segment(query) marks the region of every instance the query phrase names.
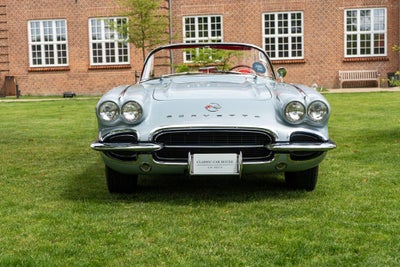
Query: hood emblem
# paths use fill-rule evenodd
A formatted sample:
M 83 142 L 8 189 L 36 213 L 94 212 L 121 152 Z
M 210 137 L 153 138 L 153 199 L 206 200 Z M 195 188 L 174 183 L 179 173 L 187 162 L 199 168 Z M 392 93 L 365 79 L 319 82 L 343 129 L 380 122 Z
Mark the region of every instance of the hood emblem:
M 220 105 L 217 103 L 211 103 L 207 105 L 206 104 L 205 109 L 208 110 L 210 112 L 215 112 L 222 108 L 221 105 Z

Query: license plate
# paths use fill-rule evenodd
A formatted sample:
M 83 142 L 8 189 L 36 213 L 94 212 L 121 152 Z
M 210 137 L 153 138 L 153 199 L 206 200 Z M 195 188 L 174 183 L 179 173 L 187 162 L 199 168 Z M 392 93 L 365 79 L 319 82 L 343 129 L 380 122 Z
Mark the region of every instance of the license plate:
M 236 154 L 197 154 L 189 155 L 189 162 L 190 174 L 195 175 L 239 175 L 241 167 L 241 154 Z

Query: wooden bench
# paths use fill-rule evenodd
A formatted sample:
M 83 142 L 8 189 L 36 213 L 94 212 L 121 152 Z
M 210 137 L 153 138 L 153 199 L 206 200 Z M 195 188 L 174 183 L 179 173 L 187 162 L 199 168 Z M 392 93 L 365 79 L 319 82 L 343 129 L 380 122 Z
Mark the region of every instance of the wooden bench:
M 340 88 L 342 88 L 343 82 L 354 81 L 377 81 L 377 84 L 379 88 L 380 86 L 380 75 L 378 71 L 376 70 L 353 70 L 349 71 L 339 71 L 339 74 Z

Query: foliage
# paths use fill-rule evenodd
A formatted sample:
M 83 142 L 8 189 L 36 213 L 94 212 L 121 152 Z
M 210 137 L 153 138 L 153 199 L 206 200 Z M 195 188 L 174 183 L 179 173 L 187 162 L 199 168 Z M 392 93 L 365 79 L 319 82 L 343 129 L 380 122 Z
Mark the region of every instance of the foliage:
M 181 65 L 177 66 L 177 72 L 186 72 L 195 69 L 197 70 L 200 67 L 214 67 L 221 71 L 228 71 L 232 67 L 230 63 L 232 59 L 233 61 L 235 58 L 237 62 L 242 55 L 243 57 L 243 52 L 239 51 L 232 51 L 220 49 L 205 48 L 201 49 L 186 49 L 186 55 L 190 56 L 190 63 L 185 63 Z
M 6 103 L 0 102 L 1 123 L 0 142 L 0 214 L 0 266 L 399 266 L 400 236 L 400 169 L 400 120 L 398 114 L 400 92 L 384 93 L 326 94 L 333 111 L 330 123 L 330 137 L 338 143 L 338 148 L 329 152 L 320 169 L 319 184 L 314 192 L 292 191 L 284 186 L 282 174 L 247 175 L 240 179 L 233 177 L 214 177 L 156 176 L 139 179 L 140 189 L 136 194 L 115 196 L 107 192 L 103 166 L 98 153 L 89 149 L 89 145 L 96 137 L 96 122 L 94 109 L 97 99 L 82 100 L 78 98 L 50 101 L 34 101 Z
M 142 50 L 142 55 L 144 60 L 146 54 L 146 50 L 161 44 L 167 43 L 169 38 L 168 31 L 168 15 L 161 6 L 163 0 L 118 0 L 119 5 L 125 10 L 122 14 L 122 16 L 128 17 L 128 24 L 118 28 L 124 35 L 128 35 L 128 42 L 132 43 L 136 47 Z
M 400 86 L 400 71 L 396 71 L 393 76 L 387 79 L 383 79 L 383 82 L 387 82 L 392 86 Z M 393 47 L 392 45 L 392 50 L 395 52 L 400 53 L 400 46 L 398 45 L 394 45 Z

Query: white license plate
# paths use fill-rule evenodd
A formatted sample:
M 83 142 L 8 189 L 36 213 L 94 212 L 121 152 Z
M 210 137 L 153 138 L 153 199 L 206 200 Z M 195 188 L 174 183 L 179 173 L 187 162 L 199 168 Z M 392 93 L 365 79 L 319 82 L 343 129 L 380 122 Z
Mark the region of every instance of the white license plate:
M 190 155 L 189 153 L 189 160 L 190 174 L 195 175 L 230 175 L 234 174 L 239 175 L 241 166 L 241 155 L 235 154 L 196 154 Z

